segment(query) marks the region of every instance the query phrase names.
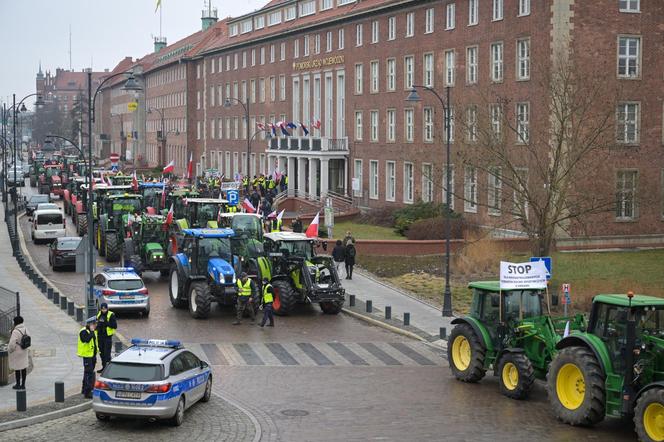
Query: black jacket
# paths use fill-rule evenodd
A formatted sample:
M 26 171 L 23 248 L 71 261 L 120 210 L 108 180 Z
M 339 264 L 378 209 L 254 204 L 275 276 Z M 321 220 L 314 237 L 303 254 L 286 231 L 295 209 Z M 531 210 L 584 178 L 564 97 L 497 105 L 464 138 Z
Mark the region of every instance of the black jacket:
M 334 261 L 339 262 L 344 262 L 345 258 L 345 247 L 342 245 L 336 245 L 333 250 L 332 254 Z
M 303 226 L 301 221 L 299 220 L 295 220 L 292 224 L 292 228 L 293 232 L 298 233 L 302 233 Z
M 97 333 L 100 338 L 107 337 L 106 331 L 106 327 L 110 327 L 117 330 L 117 322 L 116 318 L 115 313 L 111 312 L 110 319 L 106 324 L 106 319 L 104 314 L 99 315 L 98 320 L 98 324 Z
M 356 250 L 354 245 L 350 244 L 346 246 L 345 251 L 345 263 L 349 265 L 355 265 Z

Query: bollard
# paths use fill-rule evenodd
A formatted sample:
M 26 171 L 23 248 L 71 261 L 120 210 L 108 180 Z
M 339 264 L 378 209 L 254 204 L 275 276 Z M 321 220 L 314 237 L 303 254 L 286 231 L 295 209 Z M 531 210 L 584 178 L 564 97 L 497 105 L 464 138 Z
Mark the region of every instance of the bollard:
M 385 309 L 385 319 L 391 319 L 391 306 L 386 306 Z
M 121 341 L 117 341 L 114 343 L 115 347 L 115 353 L 118 354 L 122 352 L 123 350 L 123 344 Z
M 410 326 L 410 314 L 409 312 L 405 312 L 403 316 L 403 325 L 406 326 Z
M 75 313 L 75 305 L 74 301 L 68 301 L 67 306 L 67 311 L 68 315 L 73 317 Z
M 22 412 L 26 411 L 27 409 L 27 399 L 26 390 L 22 389 L 23 390 L 17 390 L 16 393 L 16 407 L 17 411 Z
M 60 299 L 60 306 L 61 310 L 67 310 L 67 308 L 68 300 L 66 296 L 61 296 Z
M 53 293 L 53 303 L 57 305 L 58 304 L 60 303 L 60 296 L 59 292 L 55 291 Z
M 439 332 L 440 339 L 446 339 L 446 328 L 444 327 L 440 327 L 440 334 Z
M 52 299 L 54 295 L 54 291 L 53 289 L 49 287 L 47 291 L 47 297 L 48 299 Z
M 75 306 L 75 311 L 76 313 L 75 318 L 76 316 L 76 321 L 80 323 L 83 322 L 84 316 L 84 307 L 80 306 Z
M 40 292 L 41 290 L 42 294 L 46 294 L 48 286 L 46 281 L 44 279 L 40 287 Z
M 371 313 L 372 311 L 372 300 L 367 300 L 366 303 L 366 311 L 367 313 Z
M 55 402 L 58 403 L 63 403 L 65 400 L 65 395 L 64 382 L 58 381 L 59 382 L 55 382 Z
M 349 306 L 354 308 L 356 301 L 355 295 L 350 295 L 349 298 Z

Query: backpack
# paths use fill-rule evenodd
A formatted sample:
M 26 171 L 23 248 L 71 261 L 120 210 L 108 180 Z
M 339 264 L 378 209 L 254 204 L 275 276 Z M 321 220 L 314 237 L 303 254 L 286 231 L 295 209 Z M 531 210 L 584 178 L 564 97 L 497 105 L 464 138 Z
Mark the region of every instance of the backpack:
M 19 331 L 20 334 L 21 332 L 21 338 L 19 342 L 19 346 L 23 349 L 28 349 L 31 345 L 31 338 L 30 336 Z
M 347 255 L 351 258 L 355 258 L 356 254 L 356 250 L 354 246 L 353 245 L 350 245 L 346 246 L 346 251 Z

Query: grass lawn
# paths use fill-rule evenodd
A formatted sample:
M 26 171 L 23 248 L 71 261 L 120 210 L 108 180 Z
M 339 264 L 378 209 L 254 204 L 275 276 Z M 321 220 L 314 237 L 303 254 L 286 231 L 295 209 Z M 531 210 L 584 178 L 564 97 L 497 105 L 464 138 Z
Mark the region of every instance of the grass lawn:
M 334 230 L 334 236 L 341 239 L 345 236 L 345 232 L 349 230 L 352 232 L 353 237 L 357 239 L 376 240 L 405 240 L 406 238 L 396 233 L 393 228 L 378 226 L 350 221 L 342 221 L 344 222 L 335 223 Z M 324 229 L 323 225 L 320 229 Z

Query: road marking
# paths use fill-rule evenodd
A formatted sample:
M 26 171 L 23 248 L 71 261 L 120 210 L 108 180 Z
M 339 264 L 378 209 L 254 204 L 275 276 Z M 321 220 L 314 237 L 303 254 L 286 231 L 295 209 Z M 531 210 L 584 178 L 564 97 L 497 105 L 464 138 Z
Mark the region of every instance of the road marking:
M 405 355 L 416 362 L 420 365 L 436 365 L 434 362 L 419 353 L 410 347 L 402 343 L 390 343 L 389 345 Z
M 326 344 L 334 350 L 351 364 L 354 365 L 360 365 L 365 366 L 369 365 L 366 361 L 355 353 L 342 343 L 335 342 Z
M 334 363 L 311 343 L 297 343 L 297 346 L 318 365 L 334 365 Z
M 394 358 L 384 351 L 379 348 L 373 343 L 359 343 L 360 346 L 377 358 L 387 365 L 403 365 L 398 360 Z
M 229 365 L 227 360 L 219 349 L 216 344 L 207 343 L 199 344 L 206 355 L 207 355 L 208 361 L 211 365 Z
M 232 344 L 235 349 L 245 361 L 247 365 L 265 365 L 265 364 L 255 351 L 251 347 L 249 344 L 243 343 L 238 344 Z
M 265 343 L 264 345 L 268 348 L 273 355 L 284 365 L 300 365 L 298 361 L 279 343 Z

